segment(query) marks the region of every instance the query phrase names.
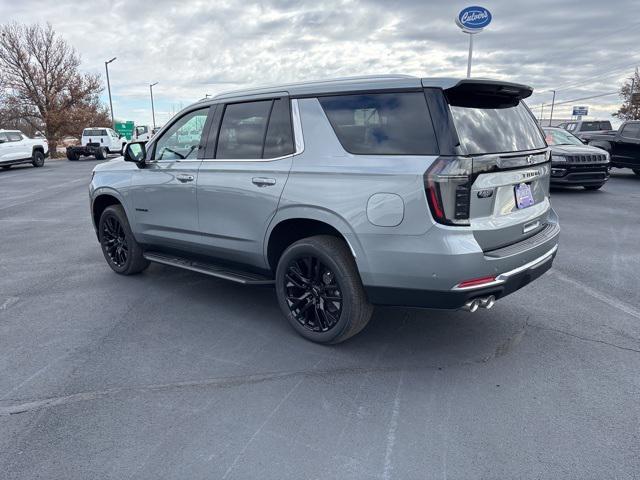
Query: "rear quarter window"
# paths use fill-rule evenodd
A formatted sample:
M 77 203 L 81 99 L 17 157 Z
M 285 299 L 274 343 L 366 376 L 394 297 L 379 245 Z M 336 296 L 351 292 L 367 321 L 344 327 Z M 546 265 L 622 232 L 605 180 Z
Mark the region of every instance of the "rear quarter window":
M 398 92 L 396 93 L 381 93 L 342 95 L 322 97 L 318 99 L 328 118 L 341 144 L 346 151 L 353 154 L 378 155 L 434 155 L 439 153 L 434 130 L 424 94 L 420 92 Z

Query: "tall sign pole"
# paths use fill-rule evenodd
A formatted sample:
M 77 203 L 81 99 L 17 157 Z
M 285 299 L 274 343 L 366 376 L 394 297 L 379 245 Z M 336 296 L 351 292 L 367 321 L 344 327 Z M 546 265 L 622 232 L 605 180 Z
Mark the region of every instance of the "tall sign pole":
M 103 62 L 105 63 L 106 76 L 108 89 L 108 91 L 111 117 L 112 123 L 111 121 L 112 126 L 115 130 L 115 125 L 113 109 L 112 102 L 110 84 L 108 66 L 111 63 L 117 59 L 114 56 L 111 60 Z
M 479 33 L 490 24 L 492 17 L 491 13 L 486 8 L 478 6 L 470 6 L 461 10 L 455 20 L 457 25 L 465 33 L 469 35 L 469 46 L 467 70 L 467 78 L 469 78 L 471 74 L 471 68 L 473 52 L 473 35 Z

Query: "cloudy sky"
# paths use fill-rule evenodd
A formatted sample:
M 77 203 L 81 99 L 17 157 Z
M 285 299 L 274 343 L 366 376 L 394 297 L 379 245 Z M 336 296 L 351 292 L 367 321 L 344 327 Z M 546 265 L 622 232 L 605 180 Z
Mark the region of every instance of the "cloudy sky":
M 181 2 L 128 0 L 0 0 L 0 21 L 49 22 L 80 52 L 85 70 L 104 74 L 104 61 L 116 56 L 117 60 L 109 66 L 116 118 L 151 123 L 149 83 L 160 82 L 154 89 L 157 124 L 165 123 L 174 112 L 205 95 L 249 85 L 376 73 L 403 73 L 421 76 L 466 76 L 468 38 L 453 22 L 459 9 L 479 3 L 493 13 L 492 25 L 476 37 L 472 75 L 512 80 L 532 85 L 537 91 L 529 102 L 538 116 L 541 104 L 551 102 L 552 88 L 557 90 L 556 102 L 569 102 L 557 107 L 553 117 L 568 117 L 572 105 L 589 105 L 591 117 L 607 118 L 620 104 L 617 94 L 586 100 L 572 100 L 617 91 L 623 80 L 632 75 L 635 65 L 640 65 L 640 0 L 441 1 L 419 0 L 267 0 L 259 2 L 244 0 L 185 0 Z

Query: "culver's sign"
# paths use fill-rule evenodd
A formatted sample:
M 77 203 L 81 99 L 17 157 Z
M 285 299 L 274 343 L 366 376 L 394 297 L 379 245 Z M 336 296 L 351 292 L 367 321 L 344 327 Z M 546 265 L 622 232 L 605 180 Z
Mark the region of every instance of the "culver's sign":
M 482 29 L 489 25 L 492 19 L 491 13 L 486 8 L 478 6 L 470 6 L 461 10 L 456 19 L 456 23 L 465 33 L 476 33 L 482 31 Z

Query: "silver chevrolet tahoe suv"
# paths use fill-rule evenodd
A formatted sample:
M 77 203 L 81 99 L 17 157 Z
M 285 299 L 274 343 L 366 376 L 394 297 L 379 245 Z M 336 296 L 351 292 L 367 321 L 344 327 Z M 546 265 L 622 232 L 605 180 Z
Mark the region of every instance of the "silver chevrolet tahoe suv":
M 550 156 L 543 134 L 523 101 L 533 90 L 525 85 L 489 80 L 382 76 L 339 79 L 230 92 L 197 102 L 178 114 L 147 143 L 130 143 L 123 157 L 96 166 L 90 186 L 91 214 L 104 256 L 112 270 L 125 275 L 139 273 L 152 261 L 244 284 L 273 284 L 281 309 L 292 326 L 304 337 L 320 343 L 338 343 L 364 329 L 376 304 L 474 311 L 492 307 L 495 300 L 517 290 L 550 269 L 558 247 L 559 225 L 549 200 Z

